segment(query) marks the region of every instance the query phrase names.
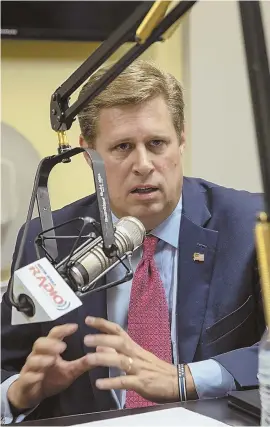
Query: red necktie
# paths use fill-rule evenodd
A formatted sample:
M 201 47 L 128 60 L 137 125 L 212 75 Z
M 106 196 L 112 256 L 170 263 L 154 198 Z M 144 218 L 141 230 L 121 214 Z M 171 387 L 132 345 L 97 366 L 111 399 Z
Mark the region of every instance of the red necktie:
M 154 236 L 147 236 L 143 245 L 143 255 L 134 274 L 131 291 L 128 315 L 128 334 L 139 345 L 159 358 L 169 363 L 172 363 L 172 357 L 169 316 L 168 305 L 166 299 L 164 287 L 154 260 L 154 254 L 157 246 L 158 238 Z M 148 401 L 133 391 L 128 389 L 126 397 L 126 408 L 132 408 L 155 405 L 155 403 Z

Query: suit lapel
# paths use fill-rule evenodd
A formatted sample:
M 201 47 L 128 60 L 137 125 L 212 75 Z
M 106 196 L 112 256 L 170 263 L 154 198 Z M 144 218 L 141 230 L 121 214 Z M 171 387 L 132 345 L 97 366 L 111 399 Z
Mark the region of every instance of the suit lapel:
M 176 322 L 177 326 L 178 346 L 179 362 L 190 362 L 193 360 L 200 335 L 206 311 L 210 284 L 214 265 L 215 253 L 218 235 L 217 231 L 204 228 L 211 217 L 211 215 L 205 203 L 205 197 L 197 183 L 185 179 L 183 189 L 183 210 L 179 238 L 178 284 L 177 301 L 177 317 Z M 199 254 L 194 258 L 194 254 Z

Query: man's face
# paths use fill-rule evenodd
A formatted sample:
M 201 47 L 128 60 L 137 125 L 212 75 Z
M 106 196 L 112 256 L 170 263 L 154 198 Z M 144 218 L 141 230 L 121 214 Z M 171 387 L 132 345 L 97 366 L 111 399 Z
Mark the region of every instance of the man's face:
M 128 106 L 114 107 L 101 110 L 98 125 L 97 138 L 95 142 L 95 148 L 104 160 L 106 172 L 111 208 L 114 214 L 119 218 L 128 215 L 133 216 L 141 220 L 147 230 L 154 228 L 169 216 L 176 206 L 179 200 L 182 188 L 183 176 L 181 159 L 184 146 L 184 141 L 179 142 L 168 107 L 164 100 L 161 96 L 136 106 Z

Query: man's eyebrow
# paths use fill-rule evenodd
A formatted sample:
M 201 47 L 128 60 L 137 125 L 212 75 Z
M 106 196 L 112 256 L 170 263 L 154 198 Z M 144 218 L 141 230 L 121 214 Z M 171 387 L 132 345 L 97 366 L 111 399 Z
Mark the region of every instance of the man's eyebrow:
M 169 139 L 169 136 L 163 133 L 158 133 L 151 135 L 146 139 L 151 140 L 159 140 L 157 139 L 165 140 Z
M 129 143 L 134 141 L 133 138 L 129 137 L 125 137 L 117 139 L 113 139 L 109 141 L 108 141 L 110 145 L 117 145 L 125 143 Z
M 169 136 L 163 133 L 155 133 L 151 134 L 150 134 L 144 138 L 145 143 L 146 142 L 152 140 L 161 139 L 168 140 L 169 138 Z M 112 145 L 117 145 L 123 143 L 129 143 L 134 142 L 134 138 L 130 137 L 121 137 L 123 138 L 113 139 L 110 141 L 108 142 Z

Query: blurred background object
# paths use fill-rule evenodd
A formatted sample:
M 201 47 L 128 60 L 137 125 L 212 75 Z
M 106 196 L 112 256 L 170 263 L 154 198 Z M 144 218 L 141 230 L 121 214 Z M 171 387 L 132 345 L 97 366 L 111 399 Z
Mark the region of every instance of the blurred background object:
M 80 1 L 76 0 L 60 1 L 7 1 L 5 0 L 1 2 L 2 8 L 2 15 L 1 36 L 5 38 L 16 39 L 55 40 L 90 41 L 103 41 L 107 39 L 111 33 L 121 25 L 143 1 Z M 136 27 L 130 34 L 130 41 L 134 40 Z M 149 10 L 153 2 L 149 2 Z
M 29 140 L 28 140 L 13 127 L 2 122 L 1 125 L 1 222 L 1 295 L 9 278 L 11 261 L 17 234 L 21 226 L 24 222 L 26 218 L 36 170 L 40 159 L 39 155 Z

